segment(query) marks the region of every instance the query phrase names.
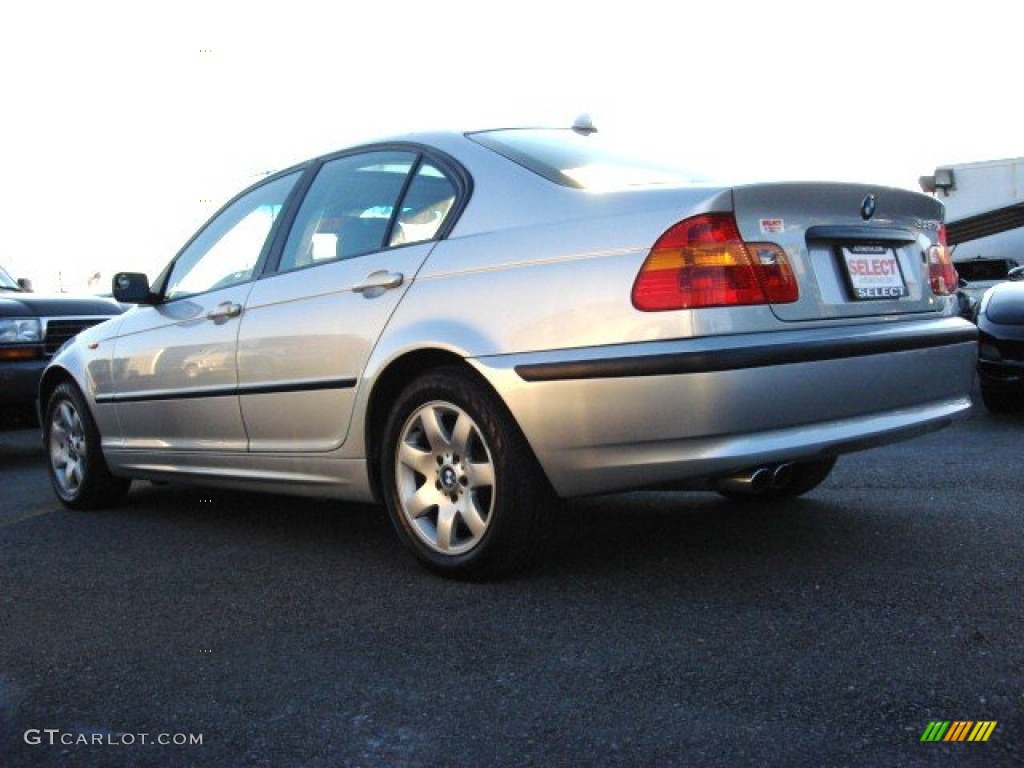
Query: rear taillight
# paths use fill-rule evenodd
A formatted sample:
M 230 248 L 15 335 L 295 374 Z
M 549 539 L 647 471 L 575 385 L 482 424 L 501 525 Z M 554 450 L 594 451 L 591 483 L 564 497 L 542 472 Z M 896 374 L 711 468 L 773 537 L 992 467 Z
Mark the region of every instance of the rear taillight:
M 930 247 L 928 251 L 928 259 L 930 282 L 933 293 L 940 296 L 950 295 L 954 293 L 958 286 L 959 279 L 947 247 L 946 230 L 944 225 L 940 227 L 937 244 Z
M 798 285 L 783 250 L 773 243 L 746 243 L 741 239 L 732 214 L 715 213 L 698 216 L 679 222 L 662 234 L 652 249 L 635 280 L 632 292 L 632 304 L 642 312 L 707 307 L 795 302 L 799 295 Z

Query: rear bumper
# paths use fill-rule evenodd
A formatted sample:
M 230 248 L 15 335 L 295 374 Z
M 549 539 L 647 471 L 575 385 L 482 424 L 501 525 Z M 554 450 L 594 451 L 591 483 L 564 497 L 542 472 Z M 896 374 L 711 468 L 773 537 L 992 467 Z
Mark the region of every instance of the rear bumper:
M 572 496 L 656 486 L 683 480 L 729 473 L 757 464 L 829 456 L 892 442 L 946 426 L 970 409 L 970 392 L 977 356 L 977 329 L 957 317 L 644 343 L 483 358 L 473 361 L 505 399 L 559 495 Z

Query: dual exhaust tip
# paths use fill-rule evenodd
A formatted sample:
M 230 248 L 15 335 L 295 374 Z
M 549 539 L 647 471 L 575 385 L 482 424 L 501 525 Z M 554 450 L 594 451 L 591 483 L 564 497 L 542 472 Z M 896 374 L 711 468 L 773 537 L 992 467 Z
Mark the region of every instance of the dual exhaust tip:
M 715 489 L 739 494 L 756 495 L 772 489 L 784 488 L 791 482 L 795 471 L 792 463 L 788 462 L 776 465 L 760 467 L 734 475 L 720 478 L 715 481 Z

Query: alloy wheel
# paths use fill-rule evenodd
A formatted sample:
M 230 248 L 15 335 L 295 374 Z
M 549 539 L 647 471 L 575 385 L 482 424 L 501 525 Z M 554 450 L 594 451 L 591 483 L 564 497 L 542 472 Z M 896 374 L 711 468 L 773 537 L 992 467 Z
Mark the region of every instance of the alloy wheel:
M 63 495 L 67 497 L 74 497 L 78 492 L 85 478 L 87 454 L 87 444 L 84 424 L 74 405 L 67 399 L 57 405 L 52 414 L 51 427 L 49 431 L 49 449 L 53 476 Z
M 458 555 L 470 551 L 480 543 L 490 524 L 496 496 L 494 462 L 478 425 L 464 410 L 449 402 L 433 401 L 421 405 L 410 415 L 402 429 L 395 459 L 395 475 L 401 511 L 414 534 L 432 550 L 445 555 Z

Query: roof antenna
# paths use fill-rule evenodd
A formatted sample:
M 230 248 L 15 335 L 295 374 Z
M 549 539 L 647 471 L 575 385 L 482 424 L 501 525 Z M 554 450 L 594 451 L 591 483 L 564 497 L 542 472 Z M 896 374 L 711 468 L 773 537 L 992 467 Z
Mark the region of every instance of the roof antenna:
M 597 132 L 597 129 L 594 125 L 591 116 L 585 113 L 577 117 L 572 126 L 572 130 L 582 135 L 587 136 Z

